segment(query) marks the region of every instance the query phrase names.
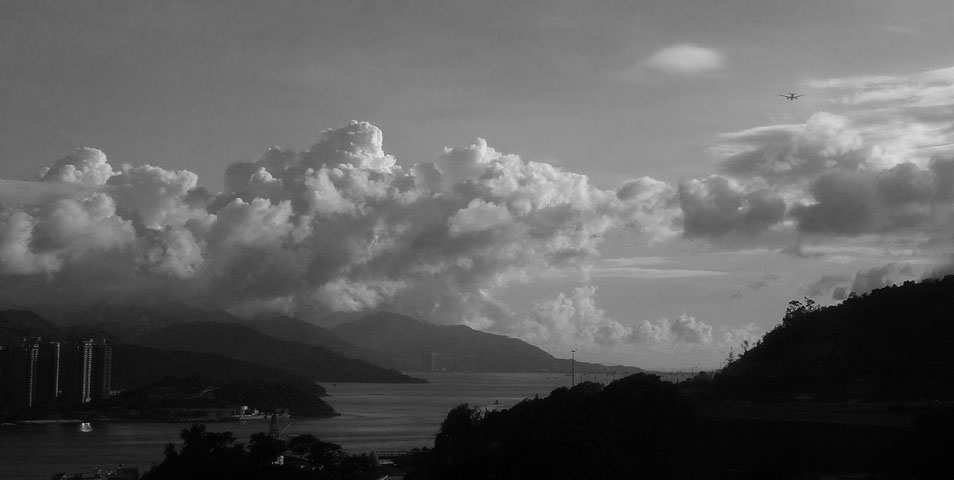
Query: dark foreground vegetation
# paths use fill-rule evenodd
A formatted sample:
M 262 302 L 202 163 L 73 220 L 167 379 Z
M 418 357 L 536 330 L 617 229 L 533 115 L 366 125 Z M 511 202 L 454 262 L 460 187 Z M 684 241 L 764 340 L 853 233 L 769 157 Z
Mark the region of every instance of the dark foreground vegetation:
M 419 457 L 409 478 L 509 479 L 547 478 L 576 479 L 613 478 L 661 478 L 667 476 L 678 463 L 691 423 L 689 404 L 673 385 L 647 374 L 636 374 L 605 386 L 588 382 L 580 384 L 571 389 L 561 388 L 553 391 L 548 397 L 529 399 L 508 410 L 485 412 L 464 404 L 452 410 L 442 424 L 431 455 Z
M 301 435 L 286 441 L 264 433 L 253 434 L 247 444 L 238 443 L 232 432 L 208 432 L 205 425 L 197 424 L 181 432 L 182 444 L 180 448 L 171 443 L 166 446 L 164 460 L 142 476 L 142 480 L 247 480 L 257 479 L 272 480 L 285 479 L 346 480 L 381 479 L 386 472 L 373 457 L 366 455 L 346 455 L 339 445 L 322 441 L 311 435 Z
M 863 404 L 833 403 L 723 401 L 712 397 L 711 380 L 702 377 L 676 385 L 646 374 L 636 374 L 605 386 L 589 383 L 556 390 L 547 397 L 528 400 L 506 411 L 486 413 L 465 404 L 454 408 L 444 420 L 432 451 L 412 458 L 407 479 L 580 479 L 603 478 L 694 479 L 941 479 L 954 478 L 954 411 L 950 404 L 920 403 Z
M 882 288 L 862 296 L 851 296 L 837 306 L 820 307 L 809 299 L 791 302 L 781 324 L 765 335 L 761 341 L 722 371 L 716 383 L 717 394 L 731 398 L 779 400 L 799 396 L 825 401 L 860 400 L 870 401 L 954 399 L 954 275 L 943 278 Z

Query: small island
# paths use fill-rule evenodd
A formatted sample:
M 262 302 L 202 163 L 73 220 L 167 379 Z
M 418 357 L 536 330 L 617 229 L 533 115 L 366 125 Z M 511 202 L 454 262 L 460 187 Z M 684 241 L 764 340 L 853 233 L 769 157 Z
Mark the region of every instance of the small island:
M 324 389 L 317 385 L 306 387 L 284 383 L 213 383 L 201 378 L 167 377 L 155 383 L 83 404 L 34 408 L 6 416 L 5 421 L 29 423 L 46 422 L 68 422 L 74 419 L 109 421 L 201 422 L 206 423 L 263 419 L 273 415 L 316 418 L 325 418 L 339 415 L 332 407 L 319 397 L 326 395 Z

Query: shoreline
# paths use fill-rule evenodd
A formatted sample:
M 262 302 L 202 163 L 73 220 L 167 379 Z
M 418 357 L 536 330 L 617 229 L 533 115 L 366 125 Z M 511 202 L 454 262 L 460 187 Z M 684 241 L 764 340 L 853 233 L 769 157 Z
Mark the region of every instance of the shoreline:
M 1 422 L 0 426 L 6 427 L 31 425 L 78 424 L 98 422 L 119 423 L 194 423 L 211 424 L 228 423 L 251 424 L 258 422 L 266 424 L 270 421 L 270 417 L 256 418 L 252 419 L 230 418 L 187 417 L 167 418 L 145 417 L 94 417 L 96 418 L 80 419 L 76 418 L 58 419 L 53 418 L 49 419 L 11 420 Z M 302 417 L 293 417 L 289 415 L 279 415 L 278 419 L 287 420 L 291 419 L 298 420 L 334 418 L 342 415 L 338 413 L 332 416 Z

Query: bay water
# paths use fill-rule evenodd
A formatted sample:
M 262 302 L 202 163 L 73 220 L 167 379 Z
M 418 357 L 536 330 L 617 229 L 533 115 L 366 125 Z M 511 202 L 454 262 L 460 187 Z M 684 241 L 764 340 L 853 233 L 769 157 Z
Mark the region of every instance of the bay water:
M 427 384 L 322 383 L 330 395 L 324 399 L 342 415 L 325 419 L 281 419 L 279 425 L 285 435 L 312 434 L 323 440 L 340 444 L 348 454 L 365 453 L 376 450 L 405 450 L 418 447 L 432 447 L 435 434 L 449 410 L 462 403 L 489 409 L 506 408 L 535 395 L 545 396 L 556 387 L 569 386 L 570 377 L 552 373 L 473 373 L 440 372 L 410 374 L 432 382 Z M 179 433 L 190 425 L 181 423 L 116 422 L 92 422 L 87 429 L 77 424 L 18 425 L 0 427 L 0 480 L 45 479 L 58 472 L 73 473 L 89 472 L 96 468 L 113 469 L 120 463 L 139 468 L 141 473 L 162 460 L 163 447 L 170 442 L 180 445 Z M 265 420 L 207 424 L 208 431 L 232 431 L 239 442 L 246 443 L 252 433 L 268 431 L 269 423 Z

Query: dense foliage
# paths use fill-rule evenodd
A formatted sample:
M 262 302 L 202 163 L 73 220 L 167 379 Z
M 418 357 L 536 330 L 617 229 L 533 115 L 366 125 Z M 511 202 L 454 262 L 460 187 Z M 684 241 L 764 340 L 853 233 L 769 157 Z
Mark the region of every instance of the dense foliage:
M 304 435 L 292 438 L 289 442 L 261 433 L 252 434 L 247 445 L 239 444 L 231 432 L 208 432 L 205 425 L 195 424 L 181 432 L 182 446 L 178 450 L 172 442 L 166 446 L 163 461 L 142 476 L 143 480 L 356 480 L 380 478 L 372 458 L 366 455 L 346 455 L 338 445 L 321 441 L 312 435 Z
M 528 399 L 508 410 L 484 412 L 465 404 L 454 408 L 442 424 L 428 465 L 417 465 L 414 478 L 509 479 L 548 478 L 572 479 L 611 478 L 634 478 L 641 475 L 663 479 L 673 473 L 689 421 L 689 409 L 676 387 L 652 375 L 636 374 L 614 382 L 604 388 L 596 383 L 582 383 L 571 389 L 561 388 L 553 391 L 548 397 Z
M 791 302 L 782 323 L 765 335 L 761 342 L 730 365 L 716 379 L 717 392 L 726 396 L 741 398 L 788 398 L 807 395 L 819 399 L 929 399 L 954 397 L 954 351 L 951 347 L 954 331 L 954 275 L 940 279 L 886 287 L 861 296 L 852 296 L 836 306 L 820 307 L 809 299 Z

